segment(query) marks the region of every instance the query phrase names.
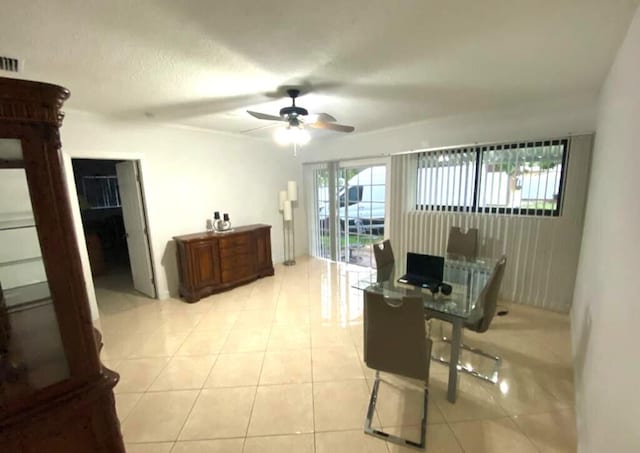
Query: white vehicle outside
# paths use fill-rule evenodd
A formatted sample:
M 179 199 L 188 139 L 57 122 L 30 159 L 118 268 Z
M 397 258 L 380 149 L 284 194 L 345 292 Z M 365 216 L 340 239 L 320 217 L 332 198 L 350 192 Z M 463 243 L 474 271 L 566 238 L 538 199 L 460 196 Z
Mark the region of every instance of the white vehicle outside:
M 339 181 L 338 198 L 338 217 L 341 231 L 345 231 L 347 223 L 349 232 L 356 232 L 362 234 L 375 234 L 380 235 L 384 234 L 386 166 L 375 166 L 365 168 L 349 179 L 345 185 L 343 180 Z M 328 216 L 323 206 L 319 211 L 319 220 L 324 228 L 328 222 Z M 318 199 L 327 199 L 326 189 L 319 189 Z

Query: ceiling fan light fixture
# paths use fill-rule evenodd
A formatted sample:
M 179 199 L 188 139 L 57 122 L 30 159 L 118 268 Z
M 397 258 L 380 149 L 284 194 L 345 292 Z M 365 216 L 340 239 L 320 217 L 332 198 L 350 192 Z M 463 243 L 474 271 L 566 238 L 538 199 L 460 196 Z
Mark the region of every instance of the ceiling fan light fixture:
M 309 132 L 301 127 L 296 127 L 289 126 L 285 127 L 276 129 L 274 134 L 274 138 L 277 143 L 281 145 L 288 145 L 292 144 L 299 145 L 304 145 L 308 144 L 311 138 Z
M 345 133 L 353 132 L 355 127 L 336 123 L 336 118 L 329 114 L 325 113 L 310 114 L 305 108 L 296 105 L 296 99 L 300 93 L 299 89 L 292 88 L 287 90 L 287 94 L 291 99 L 292 105 L 281 109 L 278 116 L 247 110 L 248 114 L 257 119 L 273 121 L 286 124 L 288 126 L 279 128 L 275 131 L 274 136 L 275 141 L 281 145 L 294 145 L 295 150 L 300 145 L 305 145 L 310 142 L 311 136 L 306 128 L 321 129 Z M 260 128 L 254 128 L 247 131 L 256 130 Z

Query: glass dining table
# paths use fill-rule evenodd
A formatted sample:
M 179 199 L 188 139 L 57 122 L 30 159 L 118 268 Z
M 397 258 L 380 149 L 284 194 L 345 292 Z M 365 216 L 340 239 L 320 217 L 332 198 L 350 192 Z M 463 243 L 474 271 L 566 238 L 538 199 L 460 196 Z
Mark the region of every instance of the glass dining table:
M 451 286 L 452 290 L 451 294 L 445 295 L 441 292 L 433 293 L 429 288 L 423 288 L 399 282 L 398 278 L 402 275 L 396 275 L 396 267 L 392 265 L 386 268 L 375 269 L 367 275 L 360 275 L 352 287 L 368 292 L 381 294 L 386 297 L 397 298 L 408 296 L 418 296 L 423 298 L 425 317 L 438 319 L 451 323 L 452 327 L 451 349 L 449 361 L 449 372 L 447 398 L 450 402 L 455 403 L 457 397 L 458 377 L 460 369 L 459 363 L 463 328 L 466 323 L 472 323 L 480 319 L 483 315 L 483 307 L 478 302 L 480 294 L 488 282 L 498 259 L 484 258 L 467 259 L 459 257 L 447 256 L 445 259 L 443 281 Z

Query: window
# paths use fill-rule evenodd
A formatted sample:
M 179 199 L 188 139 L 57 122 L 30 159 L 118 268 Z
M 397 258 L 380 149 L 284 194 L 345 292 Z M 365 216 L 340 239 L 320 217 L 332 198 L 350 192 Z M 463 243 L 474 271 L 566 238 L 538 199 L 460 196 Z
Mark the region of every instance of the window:
M 454 207 L 458 210 L 469 210 L 473 207 L 474 199 L 474 180 L 476 172 L 476 150 L 459 149 L 457 150 L 450 150 L 421 153 L 418 166 L 418 205 L 424 209 L 435 210 L 440 210 L 446 207 Z
M 417 209 L 439 211 L 457 211 L 546 216 L 558 216 L 560 213 L 568 140 L 507 144 L 431 151 L 419 154 L 417 174 Z
M 119 196 L 117 175 L 111 176 L 86 176 L 82 177 L 82 194 L 91 209 L 115 208 L 121 206 Z

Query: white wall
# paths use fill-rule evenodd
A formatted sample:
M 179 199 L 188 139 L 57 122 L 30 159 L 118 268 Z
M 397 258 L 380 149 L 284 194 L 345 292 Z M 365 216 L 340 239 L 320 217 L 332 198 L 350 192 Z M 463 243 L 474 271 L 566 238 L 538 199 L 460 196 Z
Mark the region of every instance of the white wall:
M 552 102 L 523 105 L 487 112 L 483 112 L 433 119 L 392 128 L 364 133 L 356 133 L 347 136 L 337 135 L 335 139 L 313 142 L 300 152 L 301 158 L 306 162 L 352 158 L 359 156 L 374 156 L 426 148 L 501 141 L 553 138 L 595 131 L 596 100 L 591 98 L 573 97 Z M 380 114 L 393 115 L 393 109 Z
M 640 192 L 640 84 L 640 8 L 636 13 L 602 90 L 598 114 L 597 129 L 580 260 L 572 313 L 572 325 L 579 452 L 599 453 L 604 451 L 622 453 L 640 451 L 640 390 L 640 365 L 638 350 L 640 339 L 640 307 L 638 299 L 638 277 L 640 273 L 640 243 L 637 236 L 640 231 L 640 204 L 637 197 Z
M 229 213 L 233 225 L 265 223 L 273 226 L 271 237 L 274 262 L 283 261 L 282 222 L 278 209 L 278 191 L 286 186 L 287 180 L 294 179 L 301 185 L 301 171 L 299 159 L 294 158 L 290 150 L 277 147 L 270 142 L 241 136 L 143 123 L 120 122 L 81 112 L 68 111 L 60 134 L 66 159 L 67 181 L 72 189 L 73 183 L 69 158 L 141 159 L 144 189 L 147 205 L 152 253 L 160 298 L 177 295 L 178 279 L 175 250 L 170 240 L 173 236 L 205 230 L 205 220 L 212 217 L 213 210 Z M 300 221 L 297 226 L 297 250 L 300 254 L 306 251 L 306 234 Z M 82 250 L 86 278 L 91 293 L 90 275 L 86 250 Z M 80 220 L 76 207 L 76 221 Z

